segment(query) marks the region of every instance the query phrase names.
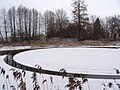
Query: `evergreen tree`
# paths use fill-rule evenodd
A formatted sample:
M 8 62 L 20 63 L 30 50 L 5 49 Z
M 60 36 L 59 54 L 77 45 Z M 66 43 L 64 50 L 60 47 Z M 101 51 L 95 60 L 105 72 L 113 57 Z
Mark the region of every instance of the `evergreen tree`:
M 102 39 L 102 31 L 101 24 L 99 18 L 97 18 L 93 25 L 94 36 L 94 40 L 98 40 Z
M 77 31 L 77 38 L 79 39 L 83 39 L 83 30 L 85 26 L 88 21 L 87 12 L 86 14 L 87 9 L 87 5 L 86 5 L 84 0 L 72 0 L 75 2 L 72 4 L 73 8 L 73 15 L 74 21 L 76 25 L 77 29 L 76 27 Z

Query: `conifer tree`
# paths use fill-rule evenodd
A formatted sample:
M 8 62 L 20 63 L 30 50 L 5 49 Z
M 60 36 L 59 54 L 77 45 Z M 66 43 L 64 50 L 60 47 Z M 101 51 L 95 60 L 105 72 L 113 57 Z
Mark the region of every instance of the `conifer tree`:
M 84 0 L 72 0 L 74 1 L 72 5 L 73 7 L 73 18 L 77 28 L 76 27 L 77 31 L 77 37 L 79 40 L 83 38 L 83 30 L 85 26 L 86 22 L 87 24 L 88 19 L 86 11 L 87 11 L 87 5 L 86 5 Z
M 94 36 L 94 40 L 100 40 L 102 37 L 102 31 L 101 24 L 99 18 L 97 18 L 93 25 Z

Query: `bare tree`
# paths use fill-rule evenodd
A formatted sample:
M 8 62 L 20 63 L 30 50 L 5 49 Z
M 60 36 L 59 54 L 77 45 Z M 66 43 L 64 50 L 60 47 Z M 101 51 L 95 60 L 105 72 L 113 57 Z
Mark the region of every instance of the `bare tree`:
M 29 15 L 28 17 L 29 13 L 29 9 L 25 7 L 24 6 L 23 11 L 24 23 L 24 28 L 25 36 L 25 40 L 28 40 L 28 25 Z
M 2 29 L 2 10 L 0 10 L 0 37 L 2 44 L 4 40 L 3 38 Z
M 107 18 L 107 22 L 106 20 L 108 28 L 111 34 L 110 37 L 114 40 L 119 39 L 120 35 L 120 16 L 118 15 L 114 15 L 116 16 L 108 17 Z
M 1 39 L 0 37 L 2 44 L 3 42 L 3 36 L 0 28 L 0 33 Z
M 44 22 L 45 32 L 45 36 L 47 36 L 47 32 L 48 20 L 48 11 L 45 11 L 44 14 Z M 46 39 L 47 41 L 47 38 Z
M 3 9 L 3 21 L 4 25 L 5 37 L 6 42 L 8 42 L 8 37 L 7 32 L 8 34 L 7 27 L 7 15 L 6 17 L 7 13 L 6 15 L 6 9 Z
M 31 30 L 32 18 L 31 19 L 32 13 L 30 9 L 29 12 L 29 26 L 28 24 L 29 32 L 28 30 L 29 34 L 29 38 L 31 41 Z
M 14 5 L 12 8 L 12 13 L 13 25 L 13 38 L 16 42 L 16 11 Z
M 42 34 L 43 30 L 41 29 L 43 29 L 43 25 L 44 19 L 41 13 L 42 12 L 39 12 L 38 19 L 38 37 L 39 39 Z
M 0 19 L 0 23 L 1 35 L 2 42 L 5 36 L 5 42 L 8 42 L 8 33 L 7 26 L 8 28 L 7 20 L 7 16 L 6 9 L 4 7 L 2 10 L 1 8 L 0 16 L 1 14 Z M 4 36 L 3 37 L 3 35 L 4 35 Z
M 13 26 L 12 13 L 12 9 L 9 9 L 8 12 L 8 17 L 9 27 L 11 39 L 11 43 L 12 42 L 14 41 L 13 36 Z
M 32 9 L 32 38 L 35 39 L 37 35 L 37 27 L 38 23 L 37 25 L 38 21 L 38 11 L 36 9 Z
M 20 37 L 20 41 L 24 40 L 23 39 L 23 35 L 24 37 L 23 32 L 24 32 L 23 29 L 24 31 L 23 24 L 24 24 L 23 19 L 24 19 L 23 16 L 23 8 L 24 8 L 21 4 L 17 9 L 17 24 L 18 22 L 17 26 L 18 30 L 17 31 L 18 37 Z
M 56 29 L 57 31 L 55 32 L 59 32 L 59 37 L 63 37 L 64 35 L 64 33 L 62 33 L 66 31 L 63 31 L 66 27 L 67 29 L 67 27 L 69 23 L 68 16 L 67 18 L 67 13 L 62 9 L 57 9 L 56 12 Z
M 55 13 L 51 11 L 46 11 L 44 15 L 45 17 L 45 29 L 47 30 L 46 33 L 47 31 L 47 36 L 48 38 L 53 37 L 54 37 L 55 33 Z
M 92 24 L 92 26 L 97 18 L 97 16 L 95 15 L 91 15 L 90 17 L 90 21 Z

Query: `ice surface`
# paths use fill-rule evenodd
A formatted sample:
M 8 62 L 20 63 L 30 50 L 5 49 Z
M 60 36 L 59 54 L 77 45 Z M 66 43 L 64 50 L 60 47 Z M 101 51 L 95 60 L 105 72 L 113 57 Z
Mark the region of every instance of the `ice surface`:
M 42 68 L 46 69 L 59 71 L 61 68 L 65 68 L 66 69 L 70 72 L 87 73 L 99 73 L 114 74 L 113 68 L 117 68 L 120 69 L 120 64 L 119 66 L 120 60 L 119 62 L 120 56 L 120 49 L 116 49 L 102 48 L 55 48 L 51 49 L 41 49 L 28 51 L 17 54 L 14 58 L 16 61 L 25 65 L 28 65 L 33 67 L 37 64 L 39 64 Z

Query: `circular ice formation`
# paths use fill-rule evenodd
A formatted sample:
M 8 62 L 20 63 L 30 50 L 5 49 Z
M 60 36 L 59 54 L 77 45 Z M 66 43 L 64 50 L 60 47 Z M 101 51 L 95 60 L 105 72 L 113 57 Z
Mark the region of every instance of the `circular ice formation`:
M 14 59 L 15 61 L 24 65 L 32 66 L 33 67 L 37 64 L 41 66 L 42 68 L 50 70 L 54 70 L 58 71 L 62 68 L 66 68 L 65 69 L 70 72 L 85 73 L 114 73 L 113 68 L 117 68 L 120 69 L 120 49 L 116 49 L 102 48 L 53 48 L 49 49 L 42 49 L 26 51 L 18 54 L 14 56 Z

